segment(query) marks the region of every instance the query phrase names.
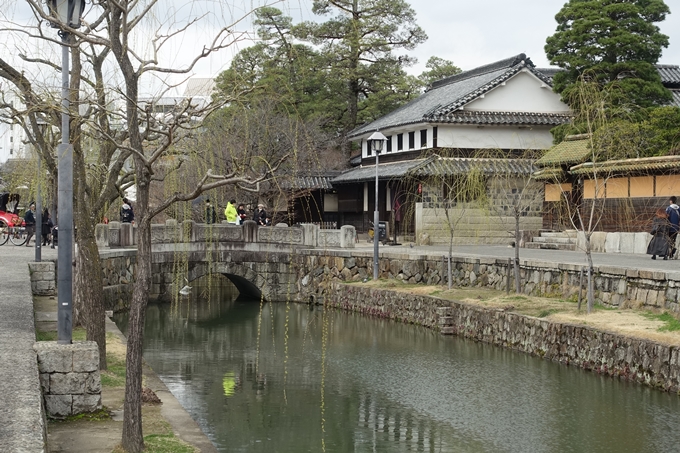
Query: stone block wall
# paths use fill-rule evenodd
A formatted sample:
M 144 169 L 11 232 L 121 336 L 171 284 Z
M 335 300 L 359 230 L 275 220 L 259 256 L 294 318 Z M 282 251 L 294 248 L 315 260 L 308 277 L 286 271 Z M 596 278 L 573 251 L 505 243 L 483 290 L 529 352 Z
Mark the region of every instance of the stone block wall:
M 129 303 L 132 293 L 132 286 L 136 264 L 136 250 L 108 250 L 100 252 L 101 263 L 103 276 L 104 296 L 106 310 L 120 311 L 129 307 Z
M 669 272 L 623 269 L 610 266 L 595 267 L 593 273 L 596 300 L 602 304 L 617 307 L 627 304 L 680 312 L 680 272 Z M 302 301 L 308 301 L 312 298 L 322 298 L 330 283 L 360 281 L 372 277 L 372 255 L 335 251 L 323 254 L 306 251 L 294 258 L 297 275 L 298 298 Z M 523 293 L 529 295 L 555 297 L 577 297 L 579 285 L 581 266 L 576 265 L 547 263 L 527 260 L 520 263 L 520 272 Z M 382 254 L 379 263 L 380 278 L 401 280 L 413 284 L 448 284 L 447 266 L 443 256 Z M 508 259 L 455 257 L 452 260 L 452 278 L 454 286 L 465 287 L 484 287 L 505 291 L 508 275 Z M 585 298 L 585 277 L 583 292 Z
M 36 342 L 33 347 L 37 354 L 40 381 L 42 389 L 46 412 L 50 417 L 62 417 L 92 412 L 101 409 L 101 382 L 99 370 L 99 356 L 97 344 L 91 341 L 84 341 L 62 346 L 56 342 Z
M 56 295 L 56 267 L 54 262 L 50 261 L 44 261 L 40 262 L 28 262 L 31 282 L 31 287 L 33 295 L 43 296 Z
M 331 286 L 325 298 L 326 306 L 364 313 L 403 322 L 412 323 L 439 330 L 445 334 L 452 334 L 522 352 L 606 375 L 640 383 L 667 391 L 676 392 L 680 391 L 680 350 L 676 347 L 601 331 L 586 327 L 548 321 L 507 311 L 440 299 L 432 296 L 424 296 L 336 283 Z

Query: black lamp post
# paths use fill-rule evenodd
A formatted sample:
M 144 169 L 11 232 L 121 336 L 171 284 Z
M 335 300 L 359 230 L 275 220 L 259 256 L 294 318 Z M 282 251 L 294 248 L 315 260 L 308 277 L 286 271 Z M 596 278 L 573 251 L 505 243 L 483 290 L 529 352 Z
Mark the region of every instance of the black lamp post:
M 41 262 L 42 227 L 42 216 L 43 212 L 42 203 L 42 191 L 41 187 L 42 179 L 41 160 L 40 150 L 36 148 L 37 162 L 37 176 L 36 205 L 36 215 L 35 244 L 35 262 Z M 44 137 L 47 125 L 46 121 L 40 116 L 37 119 L 38 130 L 42 137 Z
M 69 141 L 70 118 L 69 113 L 69 51 L 68 40 L 69 34 L 65 27 L 72 28 L 80 27 L 80 22 L 85 6 L 85 0 L 46 0 L 50 16 L 56 19 L 50 26 L 60 29 L 59 34 L 62 39 L 62 110 L 61 143 L 57 148 L 58 166 L 58 214 L 57 222 L 59 229 L 58 264 L 57 276 L 58 296 L 58 344 L 72 344 L 72 292 L 73 278 L 72 271 L 73 249 L 73 147 Z
M 378 178 L 379 153 L 382 152 L 383 147 L 386 137 L 378 131 L 376 131 L 368 138 L 369 144 L 375 154 L 376 161 L 375 166 L 376 171 L 375 176 L 375 197 L 374 224 L 374 253 L 373 280 L 377 280 L 379 275 L 379 264 L 378 260 L 379 250 L 379 237 L 380 233 L 379 222 L 379 201 Z

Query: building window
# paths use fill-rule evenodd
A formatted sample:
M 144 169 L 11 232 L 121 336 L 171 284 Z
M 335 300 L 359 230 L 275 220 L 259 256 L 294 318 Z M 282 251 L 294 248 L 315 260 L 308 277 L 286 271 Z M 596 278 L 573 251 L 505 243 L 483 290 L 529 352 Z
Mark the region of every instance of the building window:
M 388 136 L 386 137 L 387 141 L 386 146 L 386 151 L 387 153 L 392 152 L 392 136 Z
M 408 139 L 409 145 L 409 149 L 414 149 L 415 147 L 415 132 L 409 132 Z
M 420 131 L 420 147 L 423 148 L 427 147 L 427 129 L 424 129 Z
M 437 127 L 433 127 L 433 148 L 437 148 L 438 146 L 438 129 Z
M 371 141 L 367 139 L 366 144 L 367 149 L 366 154 L 367 156 L 371 156 L 372 154 L 372 150 Z M 362 144 L 363 146 L 363 142 L 362 140 Z
M 397 137 L 397 151 L 402 151 L 403 149 L 403 134 L 398 134 Z

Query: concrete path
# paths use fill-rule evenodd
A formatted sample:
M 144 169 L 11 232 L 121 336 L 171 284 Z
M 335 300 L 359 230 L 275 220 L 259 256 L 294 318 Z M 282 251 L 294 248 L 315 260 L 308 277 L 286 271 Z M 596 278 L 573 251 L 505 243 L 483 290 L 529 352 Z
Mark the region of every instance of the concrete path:
M 41 393 L 36 356 L 33 347 L 35 340 L 34 316 L 29 271 L 27 263 L 35 259 L 34 247 L 15 246 L 9 242 L 0 247 L 0 346 L 0 394 L 2 398 L 0 405 L 0 451 L 17 453 L 22 452 L 28 453 L 45 451 L 46 433 L 46 425 L 41 413 Z M 43 260 L 56 260 L 56 249 L 43 249 Z
M 611 253 L 593 253 L 593 266 L 609 266 L 628 269 L 639 269 L 671 272 L 676 271 L 680 272 L 680 260 L 672 260 L 664 261 L 660 259 L 651 260 L 651 255 Z M 585 253 L 581 251 L 564 251 L 520 248 L 520 261 L 529 260 L 549 263 L 586 265 Z M 509 258 L 514 257 L 515 250 L 511 247 L 505 246 L 473 245 L 453 246 L 453 256 L 460 257 L 478 257 Z M 400 246 L 380 245 L 379 252 L 388 254 L 395 253 L 399 254 L 441 256 L 448 254 L 448 246 L 417 246 L 411 247 L 407 243 Z M 357 244 L 354 250 L 373 253 L 373 245 L 364 241 Z

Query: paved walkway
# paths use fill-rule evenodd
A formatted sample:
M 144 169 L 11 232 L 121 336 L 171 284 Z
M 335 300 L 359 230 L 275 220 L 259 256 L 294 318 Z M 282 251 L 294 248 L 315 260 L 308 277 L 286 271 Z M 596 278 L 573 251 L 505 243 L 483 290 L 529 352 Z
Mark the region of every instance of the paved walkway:
M 605 253 L 593 253 L 592 257 L 594 266 L 610 266 L 629 269 L 639 269 L 672 272 L 676 271 L 680 272 L 680 260 L 672 260 L 664 261 L 660 259 L 652 260 L 650 255 L 635 254 Z M 585 253 L 581 251 L 564 251 L 520 248 L 520 261 L 528 260 L 559 264 L 567 264 L 586 265 Z M 453 246 L 453 256 L 464 257 L 476 257 L 509 258 L 514 257 L 515 250 L 511 247 L 505 246 L 471 245 Z M 380 253 L 394 253 L 414 255 L 431 255 L 440 256 L 448 254 L 448 246 L 418 246 L 410 247 L 408 243 L 400 246 L 380 245 Z M 373 251 L 373 245 L 364 241 L 356 244 L 355 250 L 359 250 L 363 252 Z
M 45 423 L 40 414 L 41 397 L 37 366 L 33 346 L 35 339 L 34 317 L 29 272 L 27 263 L 34 260 L 34 247 L 18 247 L 8 243 L 0 247 L 0 273 L 3 277 L 0 286 L 0 392 L 3 400 L 0 410 L 0 452 L 43 452 L 45 447 Z M 645 269 L 670 272 L 680 271 L 680 261 L 651 260 L 647 255 L 593 253 L 594 266 L 609 266 L 634 269 Z M 520 259 L 540 261 L 548 263 L 585 264 L 584 252 L 520 249 Z M 454 247 L 454 256 L 508 258 L 514 256 L 514 249 L 506 246 L 467 245 Z M 380 253 L 439 256 L 446 255 L 448 246 L 411 246 L 407 244 L 400 246 L 380 246 Z M 362 254 L 373 253 L 372 244 L 362 240 L 354 250 Z M 43 260 L 56 260 L 56 249 L 42 248 Z
M 0 247 L 0 275 L 2 275 L 0 286 L 0 394 L 3 400 L 0 407 L 0 452 L 41 452 L 45 451 L 46 431 L 45 422 L 41 415 L 41 394 L 36 357 L 33 347 L 35 340 L 35 332 L 33 306 L 29 272 L 27 263 L 35 259 L 34 248 L 23 246 L 19 247 L 8 243 Z M 56 260 L 56 249 L 43 249 L 43 259 L 48 260 Z

